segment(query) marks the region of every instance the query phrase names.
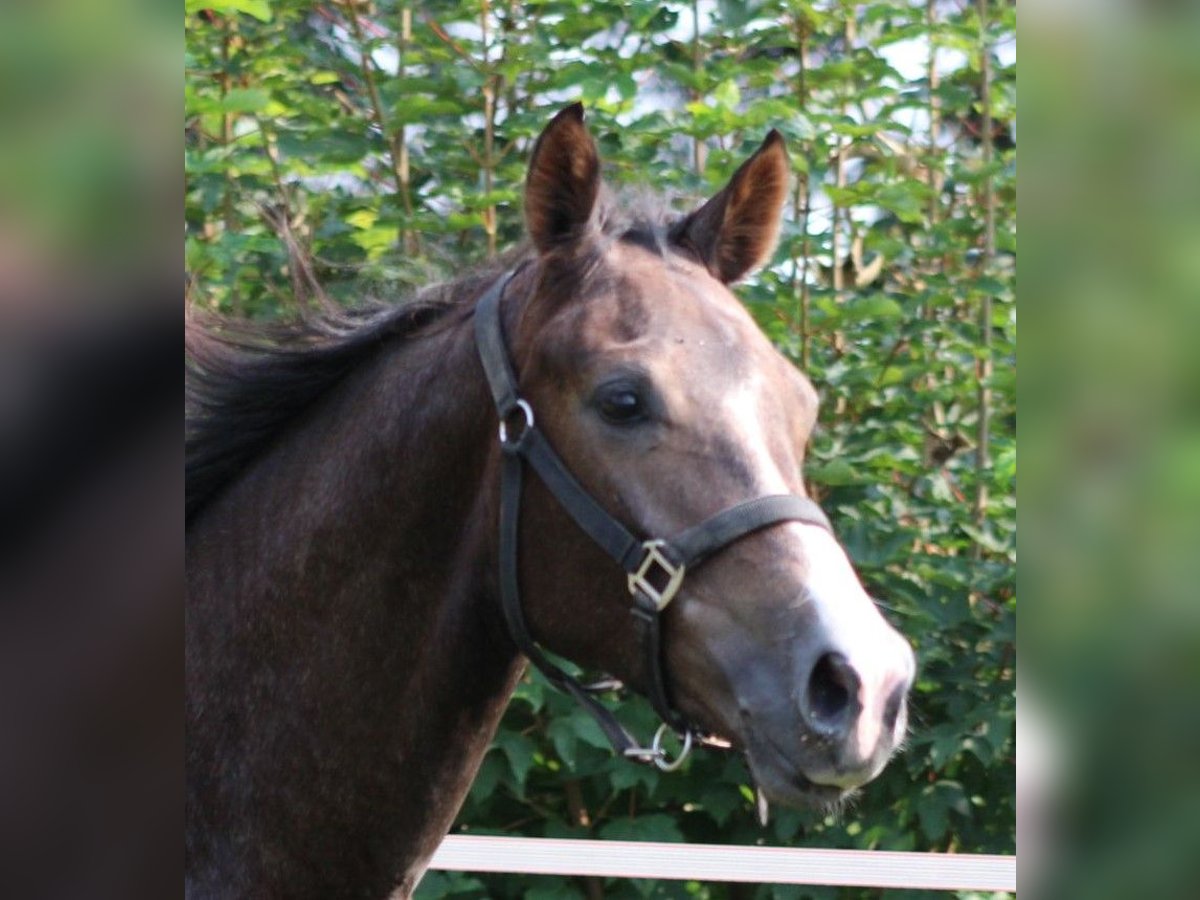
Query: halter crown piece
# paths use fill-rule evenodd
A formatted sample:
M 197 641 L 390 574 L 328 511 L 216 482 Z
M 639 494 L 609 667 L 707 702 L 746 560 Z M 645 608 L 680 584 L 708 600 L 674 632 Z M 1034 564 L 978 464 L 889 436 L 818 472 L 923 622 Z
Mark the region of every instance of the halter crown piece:
M 568 470 L 537 427 L 533 407 L 519 395 L 518 384 L 509 359 L 499 306 L 514 269 L 497 280 L 477 303 L 475 311 L 476 346 L 498 414 L 502 457 L 499 538 L 499 585 L 503 615 L 514 643 L 554 686 L 574 697 L 595 719 L 617 753 L 653 764 L 666 771 L 679 767 L 698 734 L 669 702 L 662 662 L 659 617 L 679 592 L 687 573 L 716 552 L 752 532 L 785 521 L 805 522 L 833 532 L 828 520 L 815 501 L 796 495 L 768 495 L 737 504 L 670 538 L 639 539 L 598 504 Z M 633 619 L 640 635 L 651 703 L 664 722 L 650 747 L 641 746 L 603 705 L 598 702 L 579 681 L 551 662 L 529 635 L 520 602 L 517 557 L 522 471 L 527 462 L 572 518 L 626 572 Z M 681 737 L 684 747 L 676 760 L 668 760 L 661 741 L 668 727 Z

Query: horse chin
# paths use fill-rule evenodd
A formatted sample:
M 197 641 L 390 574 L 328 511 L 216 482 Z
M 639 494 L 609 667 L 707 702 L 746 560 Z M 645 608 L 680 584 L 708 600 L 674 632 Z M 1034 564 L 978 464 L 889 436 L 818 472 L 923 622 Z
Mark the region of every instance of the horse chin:
M 834 785 L 820 784 L 809 779 L 804 773 L 802 766 L 788 758 L 769 741 L 751 738 L 746 743 L 745 755 L 753 778 L 757 786 L 771 803 L 791 808 L 815 808 L 831 812 L 841 807 L 843 801 L 855 793 L 855 789 L 848 789 Z

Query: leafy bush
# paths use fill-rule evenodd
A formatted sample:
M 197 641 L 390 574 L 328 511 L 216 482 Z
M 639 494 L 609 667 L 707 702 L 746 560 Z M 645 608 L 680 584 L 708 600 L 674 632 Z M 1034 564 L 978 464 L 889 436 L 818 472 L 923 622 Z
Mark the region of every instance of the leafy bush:
M 738 291 L 773 341 L 809 373 L 823 398 L 807 474 L 868 586 L 915 644 L 920 662 L 908 748 L 839 818 L 777 809 L 766 829 L 756 823 L 750 777 L 737 756 L 703 751 L 670 776 L 614 758 L 590 718 L 532 674 L 521 685 L 458 821 L 462 831 L 489 833 L 969 852 L 1014 852 L 1015 518 L 1015 10 L 1009 3 L 872 2 L 540 3 L 404 4 L 390 0 L 305 3 L 298 0 L 187 0 L 186 163 L 186 255 L 192 301 L 253 317 L 286 314 L 321 287 L 340 300 L 422 284 L 505 248 L 521 237 L 520 190 L 530 143 L 557 107 L 581 98 L 613 183 L 653 185 L 689 207 L 723 183 L 772 126 L 785 134 L 795 170 L 795 190 L 774 264 Z M 434 872 L 421 885 L 424 897 L 776 897 L 875 896 L 879 892 L 465 875 Z M 643 735 L 657 724 L 644 702 L 621 699 L 621 716 Z

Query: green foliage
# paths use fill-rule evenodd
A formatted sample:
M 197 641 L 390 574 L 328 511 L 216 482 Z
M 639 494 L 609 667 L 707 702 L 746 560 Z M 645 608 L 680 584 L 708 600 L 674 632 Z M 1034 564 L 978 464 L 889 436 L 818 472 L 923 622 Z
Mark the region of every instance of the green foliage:
M 520 687 L 458 822 L 468 832 L 970 852 L 1014 852 L 1015 516 L 1015 65 L 1005 63 L 1015 39 L 1014 6 L 991 4 L 983 27 L 976 6 L 933 4 L 883 0 L 858 5 L 802 0 L 701 3 L 697 29 L 691 4 L 582 2 L 404 4 L 386 0 L 315 4 L 289 0 L 187 1 L 186 256 L 194 302 L 253 316 L 285 314 L 312 293 L 314 282 L 339 300 L 426 283 L 515 243 L 521 237 L 520 190 L 531 141 L 557 107 L 582 98 L 614 184 L 652 184 L 690 207 L 719 187 L 772 126 L 787 137 L 797 184 L 774 263 L 738 291 L 770 338 L 809 373 L 823 398 L 806 474 L 869 588 L 916 647 L 920 663 L 908 748 L 839 817 L 776 809 L 767 829 L 756 824 L 750 776 L 737 756 L 702 751 L 673 775 L 614 758 L 591 719 L 531 674 Z M 420 889 L 422 897 L 742 897 L 727 886 L 430 873 Z M 635 733 L 651 735 L 656 718 L 638 699 L 609 698 Z M 878 892 L 760 886 L 753 897 L 878 896 Z M 985 56 L 995 145 L 983 141 Z M 940 49 L 936 84 L 926 70 L 930 45 Z M 987 410 L 987 447 L 980 453 L 981 411 Z M 988 239 L 988 197 L 994 207 L 994 240 Z

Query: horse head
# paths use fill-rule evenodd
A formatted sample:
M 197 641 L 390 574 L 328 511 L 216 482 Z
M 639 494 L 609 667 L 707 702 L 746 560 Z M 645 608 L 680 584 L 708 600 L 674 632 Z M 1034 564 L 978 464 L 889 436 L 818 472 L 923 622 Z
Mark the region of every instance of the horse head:
M 810 381 L 772 346 L 729 287 L 771 259 L 790 174 L 783 139 L 773 131 L 720 192 L 688 215 L 630 213 L 612 198 L 602 182 L 598 152 L 577 105 L 557 114 L 534 146 L 525 191 L 525 215 L 534 255 L 508 288 L 526 297 L 510 324 L 513 365 L 542 432 L 579 483 L 612 517 L 637 534 L 670 536 L 742 502 L 767 495 L 806 495 L 802 474 L 805 450 L 817 419 L 818 395 Z M 723 736 L 745 752 L 753 776 L 767 797 L 788 805 L 832 802 L 877 776 L 904 735 L 915 660 L 908 643 L 880 614 L 830 530 L 812 521 L 780 521 L 730 543 L 690 572 L 662 617 L 661 660 L 672 705 L 697 728 Z M 635 640 L 625 574 L 585 536 L 545 485 L 533 477 L 525 482 L 520 533 L 521 598 L 530 631 L 545 647 L 585 665 L 607 671 L 645 692 L 652 676 Z

